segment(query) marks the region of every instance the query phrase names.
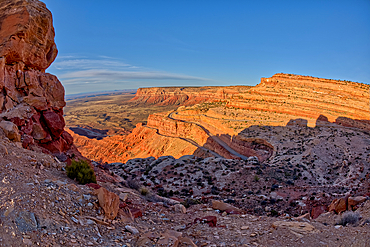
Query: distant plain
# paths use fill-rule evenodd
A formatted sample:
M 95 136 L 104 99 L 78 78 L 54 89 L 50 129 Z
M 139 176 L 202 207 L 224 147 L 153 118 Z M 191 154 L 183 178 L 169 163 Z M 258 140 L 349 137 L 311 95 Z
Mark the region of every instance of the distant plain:
M 137 123 L 146 123 L 148 115 L 158 112 L 170 111 L 175 109 L 179 106 L 160 106 L 139 104 L 130 101 L 136 94 L 123 92 L 124 93 L 112 93 L 108 95 L 96 95 L 76 98 L 67 100 L 67 104 L 64 110 L 64 115 L 67 127 L 86 127 L 95 128 L 101 130 L 108 130 L 108 135 L 119 134 L 124 134 L 133 129 Z

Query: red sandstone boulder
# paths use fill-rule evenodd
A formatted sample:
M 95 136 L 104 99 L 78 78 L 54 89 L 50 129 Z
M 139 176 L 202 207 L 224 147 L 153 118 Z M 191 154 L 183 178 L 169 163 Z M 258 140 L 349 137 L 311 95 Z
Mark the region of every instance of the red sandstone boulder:
M 65 91 L 63 86 L 60 82 L 57 77 L 51 74 L 46 73 L 42 73 L 39 78 L 41 85 L 45 92 L 45 96 L 47 100 L 47 101 L 54 110 L 59 110 L 63 108 L 66 104 L 64 100 Z
M 24 136 L 23 134 L 23 139 L 22 144 L 23 148 L 26 148 L 30 145 L 34 144 L 34 140 L 33 137 L 26 134 Z
M 44 72 L 56 58 L 57 50 L 54 41 L 54 31 L 51 14 L 44 3 L 36 0 L 1 0 L 0 5 L 0 121 L 4 119 L 13 123 L 21 136 L 12 137 L 12 139 L 18 141 L 22 140 L 23 147 L 28 148 L 35 143 L 55 154 L 59 154 L 69 149 L 73 143 L 73 138 L 64 131 L 63 107 L 65 106 L 63 86 L 56 76 Z
M 1 121 L 0 124 L 0 128 L 2 128 L 4 132 L 8 139 L 18 142 L 21 141 L 21 135 L 20 137 L 19 131 L 17 127 L 13 122 L 7 121 Z
M 120 199 L 119 201 L 119 196 L 112 192 L 110 192 L 103 187 L 102 187 L 96 190 L 97 197 L 98 195 L 99 204 L 103 209 L 106 217 L 110 219 L 114 219 L 117 215 L 118 214 Z
M 349 197 L 348 200 L 348 210 L 352 210 L 354 207 L 363 202 L 366 200 L 366 197 L 362 196 L 358 196 L 354 197 Z
M 64 131 L 65 123 L 63 116 L 52 111 L 46 111 L 48 112 L 43 112 L 43 118 L 51 134 L 54 138 L 58 138 L 62 133 Z
M 327 210 L 327 207 L 322 205 L 323 206 L 317 206 L 312 208 L 310 215 L 312 219 L 316 219 L 317 218 Z
M 221 201 L 213 200 L 212 203 L 212 207 L 213 209 L 227 212 L 229 214 L 238 214 L 242 213 L 241 210 L 227 203 L 225 203 Z
M 2 0 L 0 3 L 0 22 L 1 26 L 0 33 L 0 57 L 4 57 L 7 64 L 21 63 L 24 67 L 34 68 L 43 71 L 54 61 L 57 55 L 57 49 L 54 40 L 55 33 L 52 23 L 52 17 L 51 12 L 47 9 L 45 4 L 39 1 L 33 0 Z
M 343 212 L 347 210 L 348 202 L 348 197 L 349 196 L 338 199 L 334 199 L 332 203 L 329 206 L 328 210 L 329 212 L 334 211 L 339 214 L 339 213 Z
M 63 138 L 59 137 L 58 139 L 50 141 L 51 142 L 42 143 L 41 141 L 40 145 L 48 150 L 53 154 L 59 154 L 64 152 L 68 150 L 70 146 L 67 143 Z
M 66 142 L 68 145 L 72 145 L 73 143 L 73 138 L 67 131 L 63 131 L 62 135 L 61 136 Z
M 131 213 L 134 218 L 142 217 L 143 215 L 143 213 L 141 209 L 139 208 L 133 207 L 129 207 L 129 209 Z

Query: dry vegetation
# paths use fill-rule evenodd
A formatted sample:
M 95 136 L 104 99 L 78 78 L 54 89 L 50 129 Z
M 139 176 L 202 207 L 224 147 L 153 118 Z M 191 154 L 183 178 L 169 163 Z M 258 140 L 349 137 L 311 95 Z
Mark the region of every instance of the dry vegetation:
M 67 105 L 64 110 L 65 112 L 65 119 L 68 127 L 73 127 L 77 126 L 84 127 L 88 126 L 94 128 L 102 130 L 110 130 L 110 134 L 119 133 L 123 133 L 123 131 L 130 131 L 135 127 L 137 123 L 146 123 L 149 114 L 176 109 L 176 106 L 160 106 L 140 104 L 128 101 L 136 95 L 129 93 L 113 93 L 109 95 L 96 95 L 89 97 L 71 99 L 67 101 Z

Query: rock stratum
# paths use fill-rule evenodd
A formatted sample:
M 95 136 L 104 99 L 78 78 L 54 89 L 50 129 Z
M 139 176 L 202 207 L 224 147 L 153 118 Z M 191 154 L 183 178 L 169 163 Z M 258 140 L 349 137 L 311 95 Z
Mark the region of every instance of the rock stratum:
M 80 151 L 89 158 L 109 162 L 124 162 L 131 158 L 159 157 L 169 155 L 178 158 L 186 154 L 192 154 L 202 157 L 214 156 L 235 159 L 245 159 L 250 156 L 257 156 L 261 162 L 268 159 L 272 154 L 275 147 L 264 139 L 241 136 L 240 132 L 254 125 L 265 126 L 276 126 L 297 125 L 313 127 L 323 125 L 329 125 L 339 127 L 353 127 L 366 131 L 370 131 L 369 92 L 370 88 L 367 84 L 338 80 L 325 79 L 313 77 L 279 73 L 269 78 L 262 78 L 260 84 L 253 86 L 203 87 L 183 87 L 143 88 L 138 89 L 135 97 L 129 101 L 146 105 L 177 105 L 178 109 L 174 111 L 154 114 L 149 115 L 146 125 L 139 125 L 129 136 L 110 136 L 98 141 L 86 138 L 70 131 L 76 140 Z M 107 154 L 111 154 L 108 159 Z
M 303 118 L 307 119 L 309 125 L 314 126 L 316 120 L 320 115 L 324 115 L 328 117 L 329 121 L 333 121 L 340 116 L 355 119 L 369 119 L 369 85 L 361 83 L 347 81 L 327 79 L 290 74 L 278 73 L 269 78 L 262 78 L 260 83 L 255 86 L 203 87 L 193 87 L 177 88 L 173 87 L 163 88 L 144 88 L 138 89 L 136 97 L 131 100 L 148 104 L 175 104 L 183 106 L 190 106 L 206 102 L 223 102 L 222 108 L 229 109 L 239 110 L 251 116 L 250 120 L 254 117 L 261 116 L 261 120 L 255 122 L 262 125 L 285 125 L 290 119 Z M 208 109 L 202 109 L 203 111 L 213 109 L 207 114 L 221 119 L 230 117 L 228 113 L 224 114 L 216 107 L 208 106 Z M 241 112 L 239 116 L 235 116 L 234 119 L 247 119 Z
M 63 116 L 63 108 L 66 104 L 64 98 L 65 93 L 64 88 L 56 76 L 44 72 L 55 59 L 58 52 L 54 39 L 55 34 L 52 21 L 52 15 L 44 3 L 36 0 L 2 0 L 0 4 L 0 117 L 1 121 L 0 125 L 9 138 L 19 143 L 25 148 L 42 150 L 60 156 L 64 160 L 68 158 L 65 154 L 78 152 L 73 146 L 73 140 L 71 135 L 64 131 L 65 122 Z

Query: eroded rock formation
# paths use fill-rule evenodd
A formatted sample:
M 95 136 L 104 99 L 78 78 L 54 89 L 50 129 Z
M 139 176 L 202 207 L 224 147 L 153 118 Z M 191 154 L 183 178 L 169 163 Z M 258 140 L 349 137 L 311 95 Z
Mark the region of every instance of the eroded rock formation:
M 149 127 L 138 124 L 136 128 L 128 136 L 122 136 L 118 135 L 105 137 L 100 140 L 92 139 L 76 134 L 72 131 L 68 130 L 74 138 L 74 143 L 82 154 L 86 157 L 93 160 L 111 163 L 114 162 L 125 162 L 130 159 L 138 157 L 142 157 L 143 158 L 152 156 L 157 158 L 164 155 L 170 154 L 177 158 L 190 153 L 194 153 L 197 147 L 190 143 L 182 139 L 159 134 L 157 130 Z
M 63 116 L 63 108 L 66 104 L 64 100 L 64 88 L 56 76 L 44 72 L 55 59 L 58 52 L 54 39 L 55 34 L 52 22 L 52 15 L 44 3 L 37 0 L 2 0 L 0 4 L 0 120 L 14 123 L 18 128 L 23 148 L 36 149 L 40 148 L 44 151 L 57 155 L 70 151 L 73 141 L 71 135 L 64 131 L 65 122 Z
M 161 105 L 174 104 L 188 106 L 208 102 L 225 102 L 221 107 L 217 107 L 211 106 L 201 112 L 194 112 L 194 109 L 188 109 L 186 114 L 190 115 L 201 114 L 205 114 L 210 117 L 219 118 L 234 118 L 239 113 L 239 119 L 252 120 L 255 116 L 259 116 L 258 121 L 254 124 L 271 125 L 284 125 L 291 119 L 302 118 L 307 120 L 309 126 L 314 126 L 317 118 L 322 114 L 328 117 L 329 121 L 333 121 L 339 117 L 345 117 L 355 119 L 368 119 L 370 114 L 369 109 L 369 85 L 361 83 L 347 81 L 327 79 L 290 74 L 278 73 L 269 78 L 261 78 L 261 83 L 253 87 L 249 86 L 205 87 L 192 87 L 178 88 L 174 87 L 156 88 L 142 88 L 137 91 L 136 97 L 132 100 L 137 102 Z M 234 111 L 230 117 L 225 109 Z

